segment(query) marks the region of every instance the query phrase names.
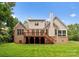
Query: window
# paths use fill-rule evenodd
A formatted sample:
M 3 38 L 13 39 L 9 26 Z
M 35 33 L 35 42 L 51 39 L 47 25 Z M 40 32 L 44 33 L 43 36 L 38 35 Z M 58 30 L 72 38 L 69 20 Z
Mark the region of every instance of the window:
M 21 29 L 19 29 L 19 33 L 21 36 Z
M 22 29 L 22 34 L 24 34 L 24 29 Z
M 44 33 L 44 30 L 41 30 L 41 35 L 45 34 Z
M 17 29 L 17 35 L 22 35 L 24 33 L 24 29 Z
M 57 35 L 57 30 L 55 28 L 55 35 Z
M 35 32 L 33 28 L 32 33 L 33 36 Z
M 35 22 L 35 26 L 38 26 L 39 25 L 38 21 L 36 24 Z
M 36 35 L 39 35 L 39 30 L 37 28 L 36 33 Z
M 19 29 L 17 29 L 17 35 L 19 35 Z
M 66 30 L 58 30 L 58 36 L 66 36 Z
M 58 30 L 58 36 L 61 36 L 62 34 L 61 30 Z
M 66 36 L 66 30 L 63 30 L 63 36 Z

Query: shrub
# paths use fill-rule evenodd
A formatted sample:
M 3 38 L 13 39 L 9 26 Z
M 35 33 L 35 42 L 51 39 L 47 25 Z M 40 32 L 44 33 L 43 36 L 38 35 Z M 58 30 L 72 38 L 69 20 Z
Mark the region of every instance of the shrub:
M 9 37 L 10 39 L 9 34 L 5 33 L 1 33 L 0 36 L 0 43 L 8 42 Z

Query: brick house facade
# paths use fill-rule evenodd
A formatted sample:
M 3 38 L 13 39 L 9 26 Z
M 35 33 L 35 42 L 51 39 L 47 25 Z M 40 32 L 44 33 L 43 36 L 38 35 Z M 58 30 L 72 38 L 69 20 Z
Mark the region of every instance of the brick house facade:
M 14 28 L 14 42 L 17 43 L 21 43 L 28 44 L 33 43 L 34 44 L 35 43 L 40 44 L 44 43 L 42 44 L 46 43 L 44 44 L 51 43 L 66 43 L 68 40 L 67 32 L 67 28 L 65 24 L 64 23 L 60 21 L 58 17 L 50 17 L 50 20 L 48 21 L 45 20 L 47 19 L 28 19 L 23 25 L 20 21 Z

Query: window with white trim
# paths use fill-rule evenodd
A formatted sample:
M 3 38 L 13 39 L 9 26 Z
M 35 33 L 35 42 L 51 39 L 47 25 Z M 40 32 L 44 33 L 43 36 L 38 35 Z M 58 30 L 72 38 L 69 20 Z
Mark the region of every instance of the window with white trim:
M 17 35 L 22 35 L 24 31 L 24 29 L 17 29 Z
M 63 30 L 63 36 L 66 36 L 66 30 Z
M 58 30 L 58 36 L 66 36 L 66 30 Z
M 36 35 L 39 35 L 39 29 L 36 29 Z
M 62 35 L 62 31 L 60 30 L 58 30 L 58 36 L 61 36 Z
M 40 31 L 42 36 L 44 34 L 44 30 L 43 30 Z
M 55 35 L 57 35 L 57 29 L 55 29 Z

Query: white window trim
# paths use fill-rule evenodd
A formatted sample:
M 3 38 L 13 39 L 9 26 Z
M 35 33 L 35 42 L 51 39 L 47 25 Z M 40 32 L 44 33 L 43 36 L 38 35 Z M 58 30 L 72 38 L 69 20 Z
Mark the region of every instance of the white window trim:
M 64 35 L 63 32 L 64 29 L 59 29 L 58 28 L 57 32 L 57 37 L 59 33 L 58 32 L 60 30 L 61 32 L 61 34 L 59 35 L 63 36 Z M 65 30 L 66 32 L 65 36 L 67 36 L 67 30 Z

